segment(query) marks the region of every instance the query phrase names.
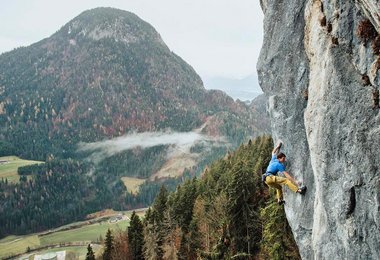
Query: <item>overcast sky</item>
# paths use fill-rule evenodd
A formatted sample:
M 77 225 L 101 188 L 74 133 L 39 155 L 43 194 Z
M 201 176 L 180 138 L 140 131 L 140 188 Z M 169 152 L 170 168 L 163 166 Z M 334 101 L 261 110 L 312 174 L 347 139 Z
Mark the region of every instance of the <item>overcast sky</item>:
M 0 53 L 9 51 L 16 47 L 29 45 L 51 35 L 58 30 L 65 24 L 83 11 L 97 7 L 113 7 L 133 12 L 156 28 L 170 49 L 187 61 L 203 77 L 219 77 L 242 78 L 250 74 L 256 74 L 256 64 L 262 42 L 263 32 L 262 24 L 263 16 L 258 0 L 107 0 L 13 0 L 5 1 L 1 2 L 0 17 Z

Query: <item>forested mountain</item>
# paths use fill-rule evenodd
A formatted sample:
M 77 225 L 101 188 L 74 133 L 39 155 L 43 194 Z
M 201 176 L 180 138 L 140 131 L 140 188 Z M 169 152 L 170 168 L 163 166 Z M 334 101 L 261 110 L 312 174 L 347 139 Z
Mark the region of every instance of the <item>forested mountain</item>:
M 0 55 L 0 136 L 4 143 L 0 149 L 10 144 L 18 155 L 28 158 L 44 160 L 48 157 L 73 157 L 78 141 L 91 142 L 122 135 L 131 131 L 155 131 L 168 128 L 178 131 L 189 131 L 203 124 L 209 116 L 214 115 L 226 120 L 231 117 L 237 117 L 239 125 L 244 125 L 236 135 L 241 139 L 256 132 L 255 126 L 249 116 L 249 108 L 240 103 L 235 102 L 220 91 L 206 91 L 199 76 L 185 61 L 170 51 L 154 28 L 133 14 L 125 11 L 109 8 L 99 8 L 83 12 L 50 37 L 27 47 L 23 47 Z
M 84 12 L 69 22 L 51 36 L 27 47 L 22 47 L 0 55 L 0 155 L 16 155 L 26 159 L 46 161 L 46 165 L 32 166 L 19 169 L 20 183 L 10 183 L 6 180 L 1 180 L 0 202 L 1 228 L 0 236 L 38 231 L 82 218 L 88 213 L 108 207 L 120 210 L 146 206 L 151 203 L 163 181 L 173 190 L 184 178 L 148 179 L 162 168 L 166 162 L 171 145 L 155 145 L 145 149 L 139 148 L 122 151 L 94 164 L 88 160 L 89 153 L 78 151 L 78 144 L 107 140 L 134 132 L 138 133 L 163 131 L 188 132 L 198 128 L 205 135 L 225 138 L 225 145 L 213 147 L 191 146 L 191 152 L 197 153 L 200 159 L 181 171 L 186 178 L 202 172 L 203 167 L 243 141 L 267 131 L 266 117 L 259 116 L 254 108 L 249 107 L 242 102 L 236 102 L 221 91 L 205 90 L 202 81 L 190 65 L 170 51 L 154 28 L 132 13 L 111 8 L 98 8 Z M 137 194 L 130 193 L 120 179 L 125 176 L 147 179 Z
M 112 254 L 118 259 L 117 255 L 123 250 L 124 255 L 128 255 L 128 259 L 301 259 L 291 231 L 286 219 L 283 206 L 276 203 L 273 194 L 261 183 L 261 177 L 271 157 L 271 151 L 273 147 L 272 138 L 264 136 L 242 145 L 235 151 L 230 153 L 224 158 L 216 161 L 206 169 L 201 177 L 189 180 L 177 187 L 176 191 L 170 193 L 163 186 L 150 209 L 146 212 L 142 227 L 138 220 L 134 220 L 128 230 L 127 239 L 120 239 L 127 234 L 116 235 Z M 141 230 L 138 235 L 131 230 Z

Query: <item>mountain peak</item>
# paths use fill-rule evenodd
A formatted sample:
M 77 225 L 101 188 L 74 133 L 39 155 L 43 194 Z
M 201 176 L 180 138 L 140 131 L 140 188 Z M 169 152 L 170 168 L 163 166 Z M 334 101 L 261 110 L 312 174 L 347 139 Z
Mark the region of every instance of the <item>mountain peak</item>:
M 83 12 L 69 22 L 58 31 L 55 36 L 65 37 L 65 36 L 76 40 L 83 37 L 95 40 L 99 40 L 107 38 L 126 43 L 126 44 L 143 42 L 148 41 L 152 42 L 157 42 L 165 46 L 166 46 L 158 33 L 152 26 L 141 19 L 136 15 L 130 12 L 118 9 L 107 7 L 98 7 L 100 8 L 91 9 Z

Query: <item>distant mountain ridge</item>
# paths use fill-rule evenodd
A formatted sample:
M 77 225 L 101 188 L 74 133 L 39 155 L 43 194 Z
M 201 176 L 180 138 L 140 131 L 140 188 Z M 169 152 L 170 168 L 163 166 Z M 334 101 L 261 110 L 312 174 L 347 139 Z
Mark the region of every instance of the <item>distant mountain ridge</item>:
M 204 83 L 206 89 L 218 89 L 223 91 L 233 98 L 235 99 L 239 99 L 242 101 L 252 101 L 254 98 L 263 93 L 258 83 L 257 75 L 252 74 L 240 79 L 224 77 L 203 77 Z

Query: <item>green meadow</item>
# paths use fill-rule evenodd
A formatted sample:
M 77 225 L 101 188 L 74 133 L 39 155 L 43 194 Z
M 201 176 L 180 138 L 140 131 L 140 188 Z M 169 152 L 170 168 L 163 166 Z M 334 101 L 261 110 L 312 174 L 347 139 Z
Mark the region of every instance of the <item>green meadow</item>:
M 42 233 L 22 236 L 9 236 L 0 240 L 0 259 L 8 256 L 25 252 L 28 247 L 32 249 L 44 246 L 55 245 L 60 243 L 77 242 L 88 242 L 92 241 L 95 242 L 99 241 L 100 237 L 105 238 L 105 235 L 109 227 L 114 232 L 126 230 L 129 224 L 129 217 L 132 213 L 128 213 L 123 219 L 111 224 L 112 217 L 108 220 L 93 224 L 87 224 L 80 227 L 64 231 L 60 230 L 46 235 Z M 69 251 L 68 247 L 49 249 L 42 251 L 30 252 L 34 254 L 43 254 L 48 252 L 68 250 L 67 251 L 73 252 L 78 256 L 85 255 L 86 247 L 76 247 L 72 246 Z
M 17 171 L 19 167 L 34 164 L 44 163 L 40 161 L 24 160 L 16 156 L 6 156 L 4 157 L 0 157 L 0 178 L 8 179 L 8 182 L 12 182 L 15 183 L 19 182 L 19 176 L 17 172 Z
M 40 240 L 42 245 L 55 244 L 67 242 L 84 241 L 97 241 L 101 235 L 104 239 L 106 233 L 109 228 L 114 231 L 125 231 L 129 224 L 129 220 L 122 220 L 116 223 L 110 223 L 106 221 L 94 224 L 84 226 L 76 229 L 64 231 L 57 232 L 44 236 L 40 236 Z

